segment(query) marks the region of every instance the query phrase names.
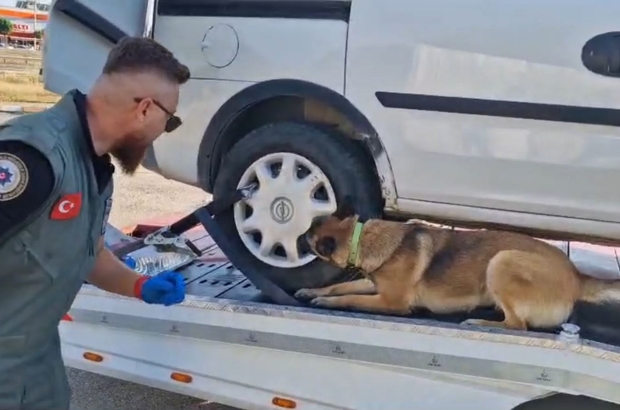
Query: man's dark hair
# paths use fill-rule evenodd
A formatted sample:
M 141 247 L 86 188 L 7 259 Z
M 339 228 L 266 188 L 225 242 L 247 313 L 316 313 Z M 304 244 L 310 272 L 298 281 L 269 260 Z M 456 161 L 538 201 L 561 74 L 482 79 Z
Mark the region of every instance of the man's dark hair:
M 103 74 L 109 74 L 127 72 L 155 71 L 162 75 L 171 81 L 180 84 L 186 83 L 190 77 L 190 72 L 188 67 L 180 63 L 168 49 L 154 40 L 143 37 L 124 37 L 113 47 L 109 54 L 103 69 Z

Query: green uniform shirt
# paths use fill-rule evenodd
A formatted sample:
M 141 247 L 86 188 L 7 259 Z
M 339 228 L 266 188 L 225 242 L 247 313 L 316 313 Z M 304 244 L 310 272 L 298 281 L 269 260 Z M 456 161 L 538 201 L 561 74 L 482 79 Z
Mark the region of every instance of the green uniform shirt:
M 34 147 L 47 158 L 53 170 L 54 184 L 51 194 L 42 206 L 21 223 L 0 235 L 0 409 L 47 410 L 63 410 L 69 408 L 70 394 L 60 350 L 58 324 L 71 305 L 82 284 L 94 267 L 96 247 L 106 225 L 113 189 L 112 178 L 101 184 L 92 157 L 92 144 L 85 122 L 85 115 L 76 104 L 75 97 L 82 95 L 74 90 L 66 95 L 53 107 L 43 112 L 21 116 L 0 126 L 0 141 L 20 141 Z M 38 177 L 30 174 L 17 157 L 4 156 L 0 154 L 0 160 L 11 169 L 13 192 L 19 194 L 20 184 Z

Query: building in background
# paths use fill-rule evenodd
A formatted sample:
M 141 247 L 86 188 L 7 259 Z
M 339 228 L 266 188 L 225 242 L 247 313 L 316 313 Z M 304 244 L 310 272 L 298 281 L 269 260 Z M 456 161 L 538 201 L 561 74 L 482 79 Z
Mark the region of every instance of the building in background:
M 0 18 L 4 18 L 10 20 L 14 26 L 14 30 L 9 34 L 8 39 L 3 39 L 3 42 L 13 43 L 30 44 L 35 43 L 35 32 L 44 30 L 48 20 L 50 8 L 50 0 L 0 0 Z

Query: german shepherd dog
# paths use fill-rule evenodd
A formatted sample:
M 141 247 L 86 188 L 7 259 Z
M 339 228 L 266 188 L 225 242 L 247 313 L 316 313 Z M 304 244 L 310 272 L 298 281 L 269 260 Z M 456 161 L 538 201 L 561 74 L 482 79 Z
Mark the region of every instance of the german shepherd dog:
M 311 300 L 311 304 L 323 307 L 352 309 L 369 312 L 408 315 L 417 307 L 444 314 L 470 311 L 478 307 L 494 307 L 502 310 L 506 319 L 502 322 L 472 319 L 462 323 L 522 330 L 533 328 L 554 328 L 565 322 L 571 314 L 576 301 L 580 300 L 593 303 L 620 301 L 620 281 L 598 279 L 581 274 L 562 250 L 543 241 L 518 233 L 482 230 L 472 231 L 453 231 L 418 223 L 406 223 L 373 219 L 362 223 L 346 203 L 332 215 L 316 219 L 306 234 L 308 245 L 319 258 L 342 268 L 353 265 L 361 271 L 366 278 L 315 289 L 301 289 L 294 295 L 301 299 Z

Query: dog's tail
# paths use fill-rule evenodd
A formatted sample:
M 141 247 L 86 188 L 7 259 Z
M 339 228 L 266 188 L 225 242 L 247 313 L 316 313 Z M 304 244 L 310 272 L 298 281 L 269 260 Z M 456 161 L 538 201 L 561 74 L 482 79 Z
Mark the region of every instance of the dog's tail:
M 580 275 L 581 287 L 581 293 L 579 299 L 583 301 L 593 303 L 616 302 L 620 302 L 620 280 L 606 279 L 601 279 L 584 275 Z

